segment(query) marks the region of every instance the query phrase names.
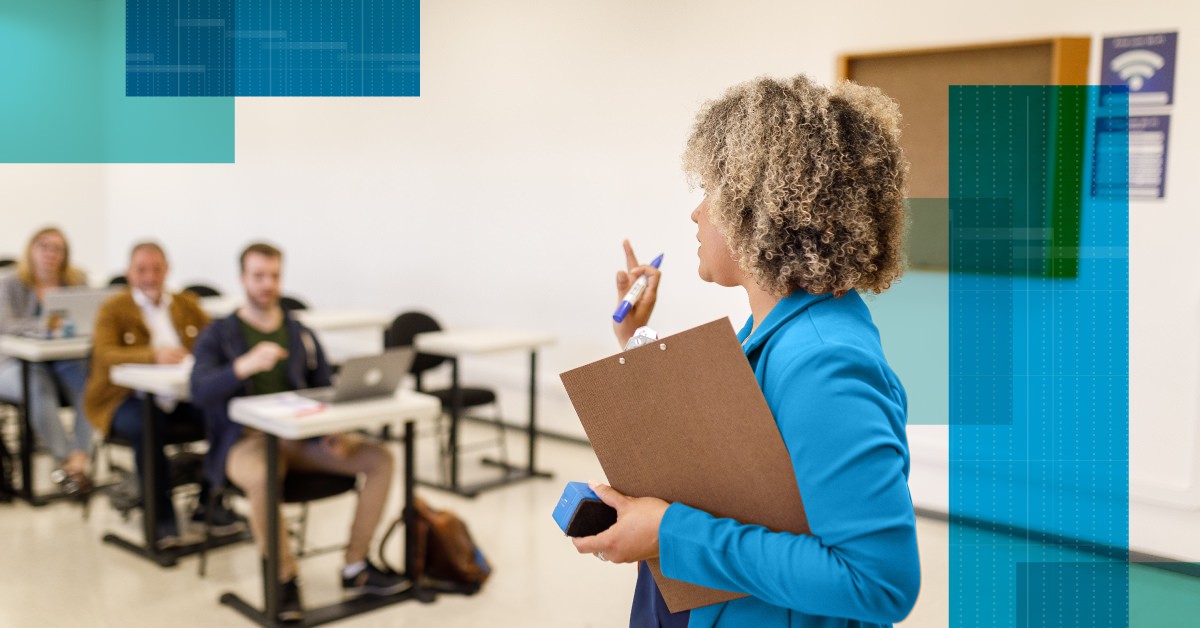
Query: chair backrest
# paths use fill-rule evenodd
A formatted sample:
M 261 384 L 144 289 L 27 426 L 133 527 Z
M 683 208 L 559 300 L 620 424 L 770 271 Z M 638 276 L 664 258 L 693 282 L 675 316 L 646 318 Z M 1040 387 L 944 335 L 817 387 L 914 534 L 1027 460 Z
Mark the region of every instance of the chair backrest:
M 384 348 L 390 348 L 412 346 L 415 336 L 420 333 L 440 331 L 441 327 L 435 319 L 427 314 L 415 311 L 402 313 L 395 318 L 384 334 Z M 421 353 L 417 353 L 409 372 L 417 378 L 417 388 L 420 389 L 420 377 L 423 372 L 441 365 L 445 361 L 445 357 Z
M 221 296 L 220 291 L 210 286 L 203 284 L 194 284 L 184 288 L 183 291 L 192 293 L 199 297 L 212 297 Z
M 304 302 L 297 298 L 285 295 L 280 297 L 280 305 L 282 309 L 286 311 L 307 310 L 308 306 Z
M 0 261 L 0 268 L 8 267 L 9 266 L 13 266 L 16 264 L 16 260 L 11 258 L 2 258 Z
M 107 285 L 112 286 L 121 286 L 128 285 L 128 281 L 125 275 L 121 274 L 112 277 Z

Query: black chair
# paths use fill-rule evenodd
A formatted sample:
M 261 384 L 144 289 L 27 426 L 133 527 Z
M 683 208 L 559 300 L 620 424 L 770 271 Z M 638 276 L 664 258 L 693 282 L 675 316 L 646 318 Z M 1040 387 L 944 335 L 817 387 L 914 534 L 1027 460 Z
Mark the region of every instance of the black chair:
M 494 412 L 491 417 L 469 417 L 492 423 L 498 428 L 498 437 L 494 440 L 458 448 L 459 452 L 481 446 L 495 446 L 499 448 L 499 459 L 502 466 L 507 466 L 506 429 L 501 420 L 495 392 L 489 388 L 470 387 L 459 385 L 460 400 L 459 407 L 461 412 L 492 404 Z M 412 346 L 417 334 L 442 330 L 440 324 L 430 315 L 420 312 L 406 312 L 397 316 L 384 334 L 384 347 L 389 348 Z M 442 365 L 448 358 L 436 355 L 417 353 L 409 372 L 414 376 L 416 390 L 437 397 L 441 403 L 443 418 L 448 417 L 454 401 L 454 390 L 450 388 L 431 390 L 426 390 L 422 381 L 423 373 Z M 450 454 L 448 436 L 444 434 L 441 443 L 443 482 L 447 481 Z M 459 418 L 465 418 L 467 414 L 462 414 Z
M 308 307 L 304 302 L 297 298 L 285 295 L 280 297 L 280 307 L 286 312 L 309 309 Z
M 221 292 L 210 286 L 203 284 L 196 284 L 185 287 L 182 291 L 186 292 L 191 292 L 197 297 L 201 298 L 208 297 L 216 297 L 221 296 Z
M 324 473 L 308 472 L 288 472 L 283 482 L 281 494 L 282 504 L 301 504 L 301 512 L 294 528 L 289 528 L 289 535 L 297 540 L 298 546 L 296 553 L 297 558 L 341 549 L 341 547 L 322 548 L 310 550 L 306 547 L 308 508 L 310 502 L 333 497 L 356 489 L 357 477 Z M 222 491 L 212 491 L 206 513 L 204 545 L 201 550 L 198 571 L 199 576 L 204 577 L 206 573 L 207 557 L 213 538 L 211 533 L 212 525 L 211 517 L 218 499 L 224 496 L 244 496 L 244 491 L 228 482 Z
M 110 280 L 108 284 L 111 287 L 128 285 L 128 281 L 124 274 L 120 275 L 113 276 Z
M 0 268 L 4 268 L 7 267 L 16 265 L 16 260 L 11 258 L 2 258 L 0 261 Z

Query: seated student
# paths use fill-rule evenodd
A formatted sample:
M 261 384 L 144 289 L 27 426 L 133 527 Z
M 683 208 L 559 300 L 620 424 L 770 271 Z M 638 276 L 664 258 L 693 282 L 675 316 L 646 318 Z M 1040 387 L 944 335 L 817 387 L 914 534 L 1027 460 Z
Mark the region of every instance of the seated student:
M 91 455 L 93 434 L 81 402 L 87 371 L 85 359 L 49 361 L 31 364 L 27 409 L 34 434 L 40 442 L 54 457 L 59 468 L 53 476 L 67 493 L 88 492 L 91 485 L 87 475 Z M 63 287 L 87 285 L 84 274 L 70 265 L 69 247 L 63 232 L 52 226 L 34 233 L 15 271 L 0 278 L 0 334 L 16 334 L 39 331 L 42 301 L 45 294 Z M 22 369 L 19 361 L 0 354 L 0 399 L 17 402 L 22 399 Z M 59 417 L 60 389 L 76 409 L 73 434 L 69 438 Z
M 204 408 L 209 425 L 215 465 L 210 468 L 215 483 L 224 480 L 219 471 L 224 470 L 231 482 L 243 490 L 251 504 L 250 523 L 260 551 L 266 553 L 266 442 L 263 434 L 230 421 L 228 403 L 236 397 L 330 385 L 330 369 L 323 352 L 311 331 L 289 316 L 279 307 L 282 252 L 269 244 L 255 243 L 245 249 L 241 256 L 241 279 L 245 292 L 245 304 L 228 317 L 217 321 L 202 333 L 194 349 L 195 363 L 191 381 L 192 399 Z M 280 474 L 290 469 L 348 475 L 364 474 L 342 572 L 342 586 L 345 593 L 385 595 L 401 591 L 408 585 L 404 579 L 381 571 L 367 561 L 370 540 L 382 515 L 393 474 L 393 459 L 386 447 L 348 434 L 316 439 L 280 442 Z M 280 580 L 283 584 L 279 620 L 293 621 L 302 619 L 296 563 L 287 541 L 287 533 L 280 529 Z
M 210 322 L 191 293 L 172 294 L 164 288 L 169 267 L 163 249 L 154 242 L 143 242 L 133 246 L 127 271 L 128 289 L 106 301 L 98 312 L 94 338 L 91 371 L 84 397 L 85 408 L 91 421 L 99 431 L 117 435 L 131 442 L 134 448 L 139 478 L 143 475 L 143 402 L 128 389 L 113 384 L 109 378 L 110 367 L 130 363 L 178 364 L 187 357 L 200 332 Z M 163 443 L 204 439 L 204 416 L 197 407 L 173 399 L 158 397 L 155 410 L 158 432 Z M 179 543 L 178 525 L 170 497 L 169 468 L 161 447 L 155 447 L 160 493 L 156 495 L 158 518 L 158 546 L 168 547 Z M 226 534 L 238 531 L 245 525 L 232 513 L 219 504 L 211 518 L 215 534 Z M 193 521 L 203 522 L 206 487 L 202 487 L 201 506 L 193 515 Z

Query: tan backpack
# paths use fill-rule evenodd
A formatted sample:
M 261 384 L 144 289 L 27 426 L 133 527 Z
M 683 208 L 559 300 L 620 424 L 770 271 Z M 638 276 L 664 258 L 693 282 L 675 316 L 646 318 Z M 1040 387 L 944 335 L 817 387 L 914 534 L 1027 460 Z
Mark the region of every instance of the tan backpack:
M 414 496 L 414 526 L 416 537 L 412 578 L 423 585 L 444 592 L 472 594 L 478 591 L 491 574 L 491 567 L 473 540 L 464 522 L 452 512 L 433 508 L 421 498 Z M 403 525 L 403 519 L 398 519 L 387 535 Z M 382 543 L 387 542 L 386 535 Z

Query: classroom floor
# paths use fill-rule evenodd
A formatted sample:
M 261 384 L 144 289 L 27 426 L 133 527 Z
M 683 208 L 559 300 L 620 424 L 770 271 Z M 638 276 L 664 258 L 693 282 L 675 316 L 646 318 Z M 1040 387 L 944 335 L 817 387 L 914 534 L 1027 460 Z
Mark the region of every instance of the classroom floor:
M 38 509 L 22 503 L 0 506 L 0 566 L 4 574 L 0 594 L 0 627 L 73 626 L 103 627 L 252 625 L 216 601 L 223 592 L 234 590 L 256 604 L 262 598 L 259 564 L 251 544 L 219 549 L 210 556 L 208 577 L 198 578 L 195 557 L 181 560 L 179 566 L 165 570 L 99 540 L 107 530 L 139 538 L 138 517 L 123 522 L 102 497 L 94 500 L 90 520 L 83 522 L 79 505 L 61 501 Z M 454 510 L 467 522 L 476 541 L 493 565 L 494 575 L 481 592 L 473 597 L 443 596 L 431 605 L 407 602 L 340 622 L 347 627 L 385 626 L 399 628 L 420 626 L 459 627 L 603 627 L 627 625 L 629 605 L 636 572 L 633 566 L 616 566 L 577 554 L 549 517 L 565 481 L 603 478 L 590 448 L 576 444 L 541 438 L 539 445 L 539 466 L 556 474 L 552 480 L 527 481 L 485 493 L 473 501 L 428 489 L 419 492 L 435 507 Z M 922 590 L 915 610 L 902 625 L 934 628 L 948 625 L 948 526 L 941 521 L 917 519 L 922 561 Z M 308 605 L 322 605 L 340 600 L 339 553 L 304 558 L 300 563 L 303 600 Z M 347 533 L 354 497 L 340 496 L 312 505 L 308 541 L 315 546 L 339 543 Z M 436 471 L 432 436 L 420 439 L 417 474 L 430 478 Z M 495 436 L 489 427 L 468 424 L 464 441 Z M 485 478 L 491 471 L 466 458 L 465 479 Z M 521 460 L 525 440 L 510 434 L 507 445 L 514 459 Z M 39 456 L 38 480 L 46 480 L 49 461 Z M 400 561 L 398 545 L 393 540 L 387 549 L 393 563 Z M 398 512 L 398 495 L 389 505 L 388 520 Z M 116 451 L 117 459 L 127 459 L 127 452 Z

